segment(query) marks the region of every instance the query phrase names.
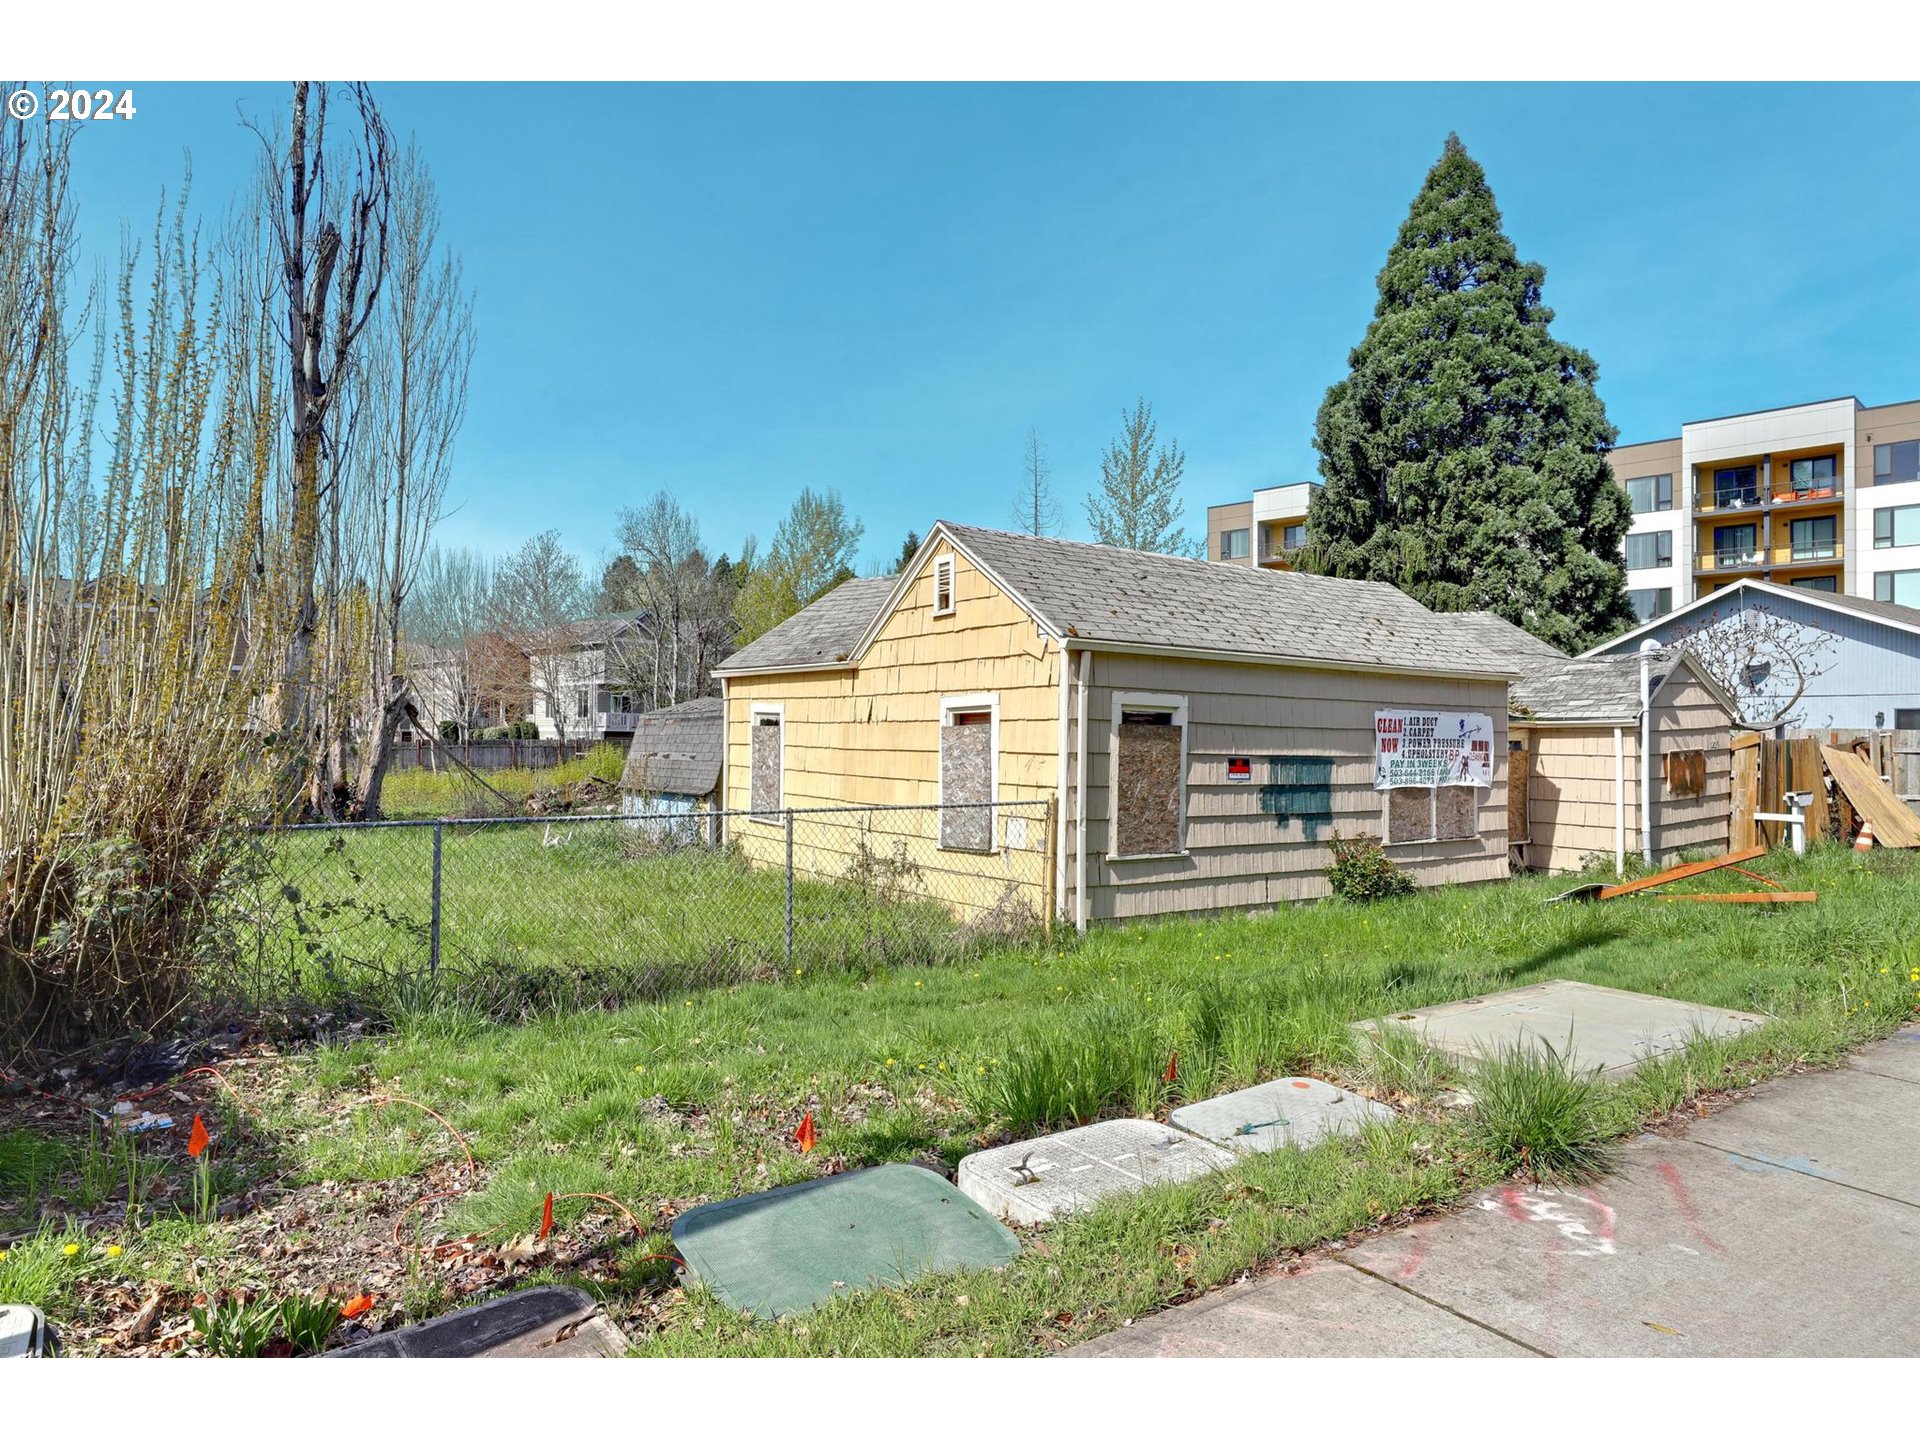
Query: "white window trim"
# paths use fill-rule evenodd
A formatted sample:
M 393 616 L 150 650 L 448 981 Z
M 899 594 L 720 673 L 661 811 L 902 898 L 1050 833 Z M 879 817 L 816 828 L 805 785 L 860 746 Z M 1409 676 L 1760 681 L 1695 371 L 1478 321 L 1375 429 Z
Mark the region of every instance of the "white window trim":
M 1482 838 L 1478 830 L 1478 813 L 1483 803 L 1482 798 L 1476 795 L 1475 808 L 1475 832 L 1467 836 L 1440 838 L 1437 834 L 1437 796 L 1439 788 L 1459 788 L 1477 791 L 1492 788 L 1466 785 L 1444 786 L 1435 785 L 1415 787 L 1395 787 L 1427 790 L 1429 797 L 1429 817 L 1432 833 L 1421 839 L 1394 841 L 1389 838 L 1389 810 L 1391 790 L 1380 791 L 1380 831 L 1382 848 L 1404 849 L 1422 846 L 1480 844 Z
M 953 616 L 957 609 L 957 598 L 955 557 L 949 553 L 935 558 L 933 564 L 933 577 L 932 614 L 936 617 Z M 943 576 L 947 604 L 943 608 L 940 602 L 943 584 Z
M 778 769 L 779 791 L 775 811 L 786 809 L 785 784 L 785 737 L 784 704 L 779 702 L 759 702 L 750 705 L 749 718 L 747 768 L 748 782 L 747 804 L 748 818 L 751 822 L 772 825 L 784 824 L 783 817 L 775 813 L 756 811 L 753 802 L 753 761 L 752 740 L 763 716 L 771 715 L 779 720 L 780 763 Z
M 1189 701 L 1187 696 L 1148 692 L 1114 691 L 1111 695 L 1110 729 L 1107 771 L 1107 858 L 1111 863 L 1187 857 L 1190 853 L 1187 845 L 1189 742 Z M 1117 828 L 1116 817 L 1118 744 L 1123 712 L 1129 710 L 1168 710 L 1181 733 L 1179 784 L 1178 848 L 1172 851 L 1126 854 L 1117 852 Z
M 997 806 L 1000 773 L 1000 699 L 998 692 L 940 697 L 940 727 L 942 731 L 951 726 L 954 713 L 985 710 L 989 712 L 990 759 L 989 801 Z M 1004 848 L 998 839 L 997 810 L 990 812 L 990 843 L 985 851 L 937 844 L 938 849 L 968 854 L 1000 854 Z M 944 805 L 944 766 L 937 747 L 936 754 L 936 803 Z

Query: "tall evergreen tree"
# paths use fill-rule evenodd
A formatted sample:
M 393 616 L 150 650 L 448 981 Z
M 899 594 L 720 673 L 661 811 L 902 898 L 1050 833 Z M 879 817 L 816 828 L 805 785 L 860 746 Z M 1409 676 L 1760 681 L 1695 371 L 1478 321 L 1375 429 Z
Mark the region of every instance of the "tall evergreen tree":
M 1418 194 L 1380 274 L 1374 318 L 1349 358 L 1350 374 L 1331 387 L 1318 413 L 1315 441 L 1325 486 L 1311 508 L 1305 567 L 1325 573 L 1392 583 L 1437 611 L 1489 609 L 1568 650 L 1584 649 L 1631 623 L 1621 554 L 1631 512 L 1606 456 L 1617 435 L 1594 388 L 1597 366 L 1586 352 L 1558 341 L 1548 331 L 1554 313 L 1540 302 L 1544 268 L 1518 259 L 1482 170 L 1452 134 Z

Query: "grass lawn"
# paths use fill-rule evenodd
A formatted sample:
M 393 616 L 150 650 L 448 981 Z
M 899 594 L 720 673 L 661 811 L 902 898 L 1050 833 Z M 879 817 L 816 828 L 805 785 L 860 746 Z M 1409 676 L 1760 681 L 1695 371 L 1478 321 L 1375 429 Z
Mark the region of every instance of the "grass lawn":
M 1589 1145 L 1791 1065 L 1828 1063 L 1910 1015 L 1920 987 L 1920 856 L 1825 849 L 1766 861 L 1767 874 L 1821 898 L 1795 907 L 1668 905 L 1649 898 L 1548 907 L 1564 877 L 1428 892 L 1364 908 L 1331 902 L 1269 915 L 1131 924 L 1052 949 L 993 952 L 947 967 L 791 976 L 621 1009 L 497 1026 L 449 1009 L 403 1015 L 393 1031 L 279 1061 L 251 1096 L 265 1114 L 254 1127 L 297 1195 L 463 1193 L 412 1212 L 429 1235 L 489 1234 L 488 1246 L 535 1229 L 546 1192 L 612 1195 L 648 1226 L 642 1242 L 616 1244 L 591 1270 L 526 1263 L 512 1280 L 561 1279 L 595 1288 L 646 1354 L 1044 1354 L 1323 1242 L 1450 1202 L 1517 1169 L 1543 1128 Z M 1251 1157 L 1226 1174 L 1112 1204 L 1024 1238 L 1021 1258 L 1002 1273 L 928 1277 L 903 1291 L 848 1296 L 811 1315 L 765 1324 L 732 1312 L 656 1260 L 670 1216 L 696 1204 L 852 1167 L 937 1154 L 950 1163 L 977 1146 L 1101 1116 L 1154 1113 L 1173 1103 L 1287 1073 L 1318 1074 L 1397 1102 L 1408 1114 L 1395 1124 L 1308 1151 Z M 1428 1053 L 1399 1043 L 1356 1053 L 1348 1021 L 1558 977 L 1768 1013 L 1777 1023 L 1730 1041 L 1702 1044 L 1619 1085 L 1536 1084 L 1510 1071 L 1476 1113 L 1435 1103 L 1454 1076 Z M 123 1229 L 117 1268 L 274 1289 L 273 1262 L 231 1256 L 230 1224 L 174 1225 L 159 1256 L 141 1230 Z M 382 1312 L 414 1316 L 450 1302 L 468 1258 L 453 1255 L 381 1287 Z M 429 1117 L 403 1106 L 363 1103 L 372 1094 L 406 1097 L 439 1111 L 474 1150 L 479 1174 L 468 1183 L 454 1141 Z M 555 1208 L 563 1234 L 598 1223 L 602 1202 L 576 1199 Z M 45 1292 L 56 1313 L 94 1303 L 79 1283 Z M 369 1255 L 379 1252 L 395 1213 L 368 1204 Z M 790 1134 L 808 1110 L 819 1124 L 819 1148 L 802 1156 Z M 350 1293 L 368 1284 L 361 1270 L 331 1277 Z M 44 1195 L 52 1156 L 32 1159 Z M 98 1232 L 78 1260 L 99 1267 Z M 1178 1082 L 1159 1078 L 1178 1049 Z
M 499 801 L 461 771 L 451 767 L 437 770 L 414 768 L 390 770 L 382 785 L 382 809 L 387 819 L 412 819 L 497 813 Z M 583 754 L 556 767 L 488 770 L 478 772 L 491 788 L 514 803 L 524 802 L 535 790 L 552 789 L 590 779 L 617 786 L 624 766 L 625 753 L 619 746 L 598 743 Z

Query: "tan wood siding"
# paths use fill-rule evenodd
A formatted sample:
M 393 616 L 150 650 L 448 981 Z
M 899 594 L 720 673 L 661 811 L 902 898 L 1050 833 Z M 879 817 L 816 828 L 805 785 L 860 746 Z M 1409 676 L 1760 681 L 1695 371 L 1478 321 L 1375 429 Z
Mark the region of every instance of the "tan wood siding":
M 1528 731 L 1533 770 L 1529 799 L 1532 837 L 1525 850 L 1529 868 L 1558 872 L 1575 871 L 1596 860 L 1612 868 L 1616 845 L 1616 769 L 1613 727 L 1586 727 L 1567 730 L 1541 728 Z M 1638 853 L 1637 727 L 1628 726 L 1621 737 L 1626 798 L 1625 841 L 1628 854 Z
M 1509 873 L 1506 840 L 1506 695 L 1503 683 L 1387 676 L 1210 661 L 1095 654 L 1088 700 L 1087 845 L 1089 908 L 1093 919 L 1276 904 L 1329 894 L 1324 875 L 1332 833 L 1381 835 L 1384 799 L 1372 788 L 1375 709 L 1400 707 L 1482 712 L 1495 721 L 1494 785 L 1477 793 L 1475 838 L 1390 847 L 1390 855 L 1421 885 L 1502 879 Z M 1113 695 L 1122 691 L 1184 696 L 1188 705 L 1187 854 L 1167 858 L 1109 860 L 1109 782 Z M 1260 808 L 1269 757 L 1327 760 L 1329 821 L 1315 824 Z M 1228 782 L 1225 759 L 1233 754 L 1253 757 L 1253 781 Z
M 1683 670 L 1658 693 L 1653 710 L 1653 820 L 1656 858 L 1664 860 L 1683 850 L 1702 848 L 1724 853 L 1731 825 L 1731 763 L 1729 717 L 1718 701 L 1691 673 Z M 1676 796 L 1665 783 L 1661 757 L 1671 752 L 1702 751 L 1705 756 L 1705 781 L 1698 795 Z

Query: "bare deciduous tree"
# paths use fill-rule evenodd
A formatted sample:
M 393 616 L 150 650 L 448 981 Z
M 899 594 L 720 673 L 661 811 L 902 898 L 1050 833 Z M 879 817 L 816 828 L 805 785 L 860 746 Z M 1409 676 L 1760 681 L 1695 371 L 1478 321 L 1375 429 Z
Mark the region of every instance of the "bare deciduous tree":
M 542 705 L 559 738 L 566 740 L 572 719 L 565 702 L 572 674 L 569 627 L 579 620 L 587 607 L 587 595 L 579 561 L 562 546 L 557 530 L 549 530 L 528 540 L 502 564 L 491 607 L 491 630 L 526 659 L 528 687 L 535 702 Z
M 1057 534 L 1061 521 L 1061 509 L 1052 489 L 1051 472 L 1036 429 L 1030 428 L 1022 463 L 1021 487 L 1013 509 L 1014 523 L 1022 532 L 1037 536 Z
M 315 640 L 320 627 L 322 546 L 328 538 L 329 489 L 345 471 L 342 448 L 331 424 L 336 396 L 351 374 L 359 340 L 373 316 L 386 269 L 392 201 L 392 143 L 383 118 L 364 84 L 349 86 L 355 126 L 344 144 L 328 142 L 329 86 L 294 83 L 289 136 L 283 151 L 274 137 L 255 127 L 264 148 L 263 195 L 285 310 L 281 339 L 290 366 L 287 411 L 290 447 L 279 599 L 282 659 L 273 708 L 273 724 L 287 753 L 282 798 L 289 805 L 328 806 L 321 748 L 327 743 L 313 694 Z
M 615 675 L 629 690 L 645 695 L 650 708 L 666 707 L 708 692 L 712 669 L 726 653 L 732 635 L 732 565 L 708 561 L 697 522 L 664 490 L 639 507 L 620 512 L 620 541 L 633 566 L 620 596 L 610 596 L 618 608 L 639 611 L 644 643 L 619 647 L 615 654 Z
M 1808 718 L 1797 713 L 1812 681 L 1832 667 L 1829 654 L 1835 643 L 1834 637 L 1757 603 L 1738 612 L 1706 619 L 1675 630 L 1673 641 L 1686 649 L 1741 708 L 1735 722 L 1742 728 L 1763 732 L 1797 720 L 1804 724 Z

